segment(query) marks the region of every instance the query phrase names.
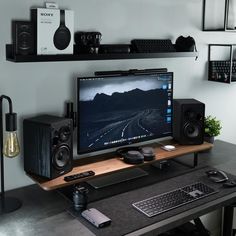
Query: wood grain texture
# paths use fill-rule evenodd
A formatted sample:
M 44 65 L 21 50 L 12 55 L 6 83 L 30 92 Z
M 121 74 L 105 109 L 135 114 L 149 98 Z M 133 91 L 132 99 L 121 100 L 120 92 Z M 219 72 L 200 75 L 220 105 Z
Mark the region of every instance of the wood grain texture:
M 76 183 L 83 182 L 89 179 L 94 178 L 98 176 L 105 175 L 128 168 L 134 168 L 143 165 L 151 164 L 153 162 L 176 157 L 191 153 L 194 153 L 206 150 L 212 148 L 213 146 L 212 144 L 205 142 L 200 145 L 189 145 L 187 146 L 175 144 L 176 148 L 174 151 L 166 151 L 162 149 L 160 145 L 155 148 L 156 155 L 155 160 L 151 161 L 138 165 L 132 165 L 124 163 L 121 158 L 117 157 L 117 156 L 113 158 L 109 159 L 86 164 L 74 167 L 72 171 L 66 174 L 52 180 L 46 180 L 36 176 L 29 175 L 40 187 L 47 191 L 54 190 L 63 187 L 71 185 Z M 64 182 L 64 177 L 82 172 L 92 170 L 95 172 L 95 176 L 79 179 L 69 182 Z

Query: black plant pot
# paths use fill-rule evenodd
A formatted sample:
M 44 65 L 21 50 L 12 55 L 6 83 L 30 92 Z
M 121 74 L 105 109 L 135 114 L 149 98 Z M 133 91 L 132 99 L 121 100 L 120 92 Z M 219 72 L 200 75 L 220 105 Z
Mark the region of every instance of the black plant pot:
M 213 136 L 205 136 L 204 139 L 206 142 L 213 144 L 214 142 L 215 137 Z

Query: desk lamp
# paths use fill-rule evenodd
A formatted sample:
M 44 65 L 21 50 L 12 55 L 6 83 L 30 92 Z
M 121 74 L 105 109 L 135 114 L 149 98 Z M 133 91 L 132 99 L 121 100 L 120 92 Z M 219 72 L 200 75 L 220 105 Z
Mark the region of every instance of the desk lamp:
M 4 156 L 12 158 L 17 156 L 20 152 L 19 145 L 16 132 L 17 126 L 16 122 L 17 114 L 13 113 L 12 104 L 10 97 L 1 94 L 0 99 L 0 144 L 1 172 L 1 186 L 0 207 L 0 215 L 3 214 L 15 211 L 16 210 L 21 207 L 21 203 L 18 199 L 10 197 L 6 197 L 5 195 L 4 184 Z M 5 142 L 3 142 L 3 116 L 2 107 L 3 101 L 4 99 L 8 101 L 9 107 L 9 113 L 6 113 L 5 116 L 6 133 Z

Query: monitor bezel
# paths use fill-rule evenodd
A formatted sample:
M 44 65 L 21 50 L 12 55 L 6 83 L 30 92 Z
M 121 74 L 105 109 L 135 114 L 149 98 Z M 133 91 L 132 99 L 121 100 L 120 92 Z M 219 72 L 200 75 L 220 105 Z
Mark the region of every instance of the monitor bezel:
M 152 141 L 155 142 L 155 140 L 170 137 L 173 135 L 173 93 L 174 73 L 172 72 L 154 72 L 156 73 L 135 74 L 115 75 L 95 76 L 91 76 L 77 77 L 77 86 L 76 84 L 77 90 L 77 141 L 77 154 L 80 155 L 92 153 L 102 152 L 104 149 L 104 153 L 110 153 L 106 150 L 112 149 L 113 151 L 110 152 L 114 152 L 114 149 L 117 148 L 117 149 L 125 146 L 131 146 L 135 144 L 139 144 Z M 172 119 L 171 124 L 171 132 L 167 135 L 164 134 L 160 136 L 161 135 L 155 135 L 150 138 L 150 136 L 136 140 L 128 141 L 118 145 L 117 144 L 111 145 L 109 145 L 106 147 L 91 149 L 83 149 L 82 152 L 79 148 L 80 138 L 80 131 L 79 127 L 80 113 L 79 115 L 80 109 L 79 104 L 80 95 L 79 90 L 80 92 L 80 88 L 79 84 L 80 80 L 88 80 L 101 78 L 110 79 L 120 77 L 138 76 L 142 76 L 145 75 L 149 76 L 156 75 L 171 75 L 172 92 L 171 95 L 171 115 Z

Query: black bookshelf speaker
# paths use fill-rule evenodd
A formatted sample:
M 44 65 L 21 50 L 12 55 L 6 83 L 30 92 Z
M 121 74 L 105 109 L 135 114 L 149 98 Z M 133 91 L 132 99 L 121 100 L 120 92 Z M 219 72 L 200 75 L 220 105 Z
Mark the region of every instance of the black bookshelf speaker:
M 34 30 L 33 25 L 31 22 L 27 21 L 13 21 L 12 24 L 12 37 L 14 54 L 17 55 L 30 55 L 35 54 L 35 49 Z
M 204 141 L 204 124 L 205 108 L 205 104 L 194 99 L 174 99 L 173 104 L 173 138 L 179 143 L 183 145 L 195 145 L 202 144 Z
M 55 116 L 45 115 L 35 117 L 23 120 L 23 129 L 24 151 L 24 170 L 28 173 L 51 179 L 55 178 L 68 172 L 72 170 L 73 150 L 73 124 L 71 119 L 64 118 Z

